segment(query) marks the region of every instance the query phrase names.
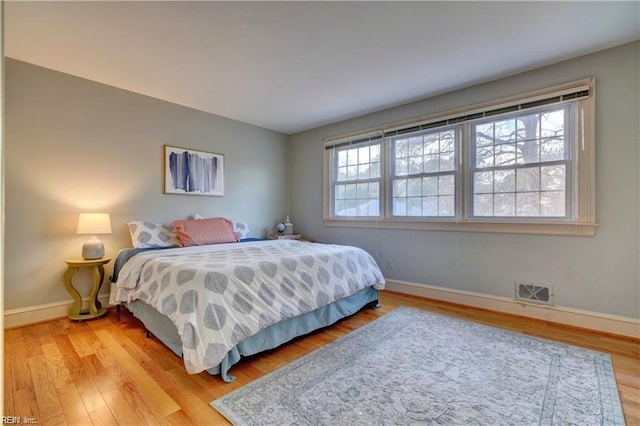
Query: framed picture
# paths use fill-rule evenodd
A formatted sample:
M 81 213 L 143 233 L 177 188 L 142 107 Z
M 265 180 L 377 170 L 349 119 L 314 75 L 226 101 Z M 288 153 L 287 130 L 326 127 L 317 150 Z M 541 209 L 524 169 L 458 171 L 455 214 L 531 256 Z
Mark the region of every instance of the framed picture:
M 165 170 L 164 185 L 164 193 L 169 194 L 183 194 L 217 196 L 224 196 L 224 156 L 220 154 L 209 153 L 195 150 L 175 147 L 164 145 L 164 166 Z

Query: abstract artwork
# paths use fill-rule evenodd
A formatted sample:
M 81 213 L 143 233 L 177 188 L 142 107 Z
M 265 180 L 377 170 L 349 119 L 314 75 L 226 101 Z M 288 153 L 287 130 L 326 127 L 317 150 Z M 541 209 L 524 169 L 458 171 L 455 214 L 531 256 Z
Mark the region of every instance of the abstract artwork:
M 224 196 L 224 156 L 220 154 L 209 153 L 195 150 L 175 147 L 165 145 L 165 171 L 164 192 L 168 194 L 184 194 L 218 196 Z

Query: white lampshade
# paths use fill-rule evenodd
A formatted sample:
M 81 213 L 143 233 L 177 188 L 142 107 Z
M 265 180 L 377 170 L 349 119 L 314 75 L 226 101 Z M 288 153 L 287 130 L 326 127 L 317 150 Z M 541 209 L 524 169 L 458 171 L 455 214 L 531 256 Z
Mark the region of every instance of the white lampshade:
M 77 234 L 91 234 L 92 236 L 88 241 L 84 243 L 82 251 L 82 257 L 87 260 L 98 259 L 102 258 L 104 256 L 105 252 L 103 243 L 96 238 L 95 234 L 109 234 L 112 232 L 111 228 L 110 217 L 108 213 L 80 213 L 77 228 Z
M 77 233 L 80 234 L 109 234 L 112 232 L 111 227 L 110 217 L 108 213 L 81 213 L 78 220 Z

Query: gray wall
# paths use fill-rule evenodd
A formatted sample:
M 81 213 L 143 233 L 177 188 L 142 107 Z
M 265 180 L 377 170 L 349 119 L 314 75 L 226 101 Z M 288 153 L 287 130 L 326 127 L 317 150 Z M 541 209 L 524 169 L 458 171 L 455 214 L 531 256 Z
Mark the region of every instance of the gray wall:
M 5 187 L 6 234 L 5 309 L 14 309 L 72 300 L 62 284 L 66 258 L 80 256 L 81 246 L 88 236 L 75 234 L 78 213 L 95 211 L 111 213 L 113 234 L 98 237 L 105 243 L 107 255 L 115 255 L 118 249 L 132 245 L 125 223 L 131 220 L 146 220 L 167 223 L 196 213 L 206 216 L 222 216 L 248 223 L 254 235 L 264 235 L 288 213 L 288 187 L 287 136 L 257 127 L 6 58 Z M 225 154 L 225 197 L 163 194 L 163 144 Z M 85 278 L 80 272 L 77 276 L 79 290 L 88 287 L 79 283 Z
M 510 77 L 294 135 L 290 138 L 291 174 L 291 214 L 297 230 L 316 240 L 357 245 L 371 252 L 382 267 L 391 259 L 392 269 L 384 268 L 385 277 L 392 279 L 507 297 L 514 296 L 514 281 L 542 283 L 555 286 L 555 304 L 573 308 L 640 319 L 639 269 L 639 139 L 639 72 L 640 44 L 636 42 Z M 395 121 L 444 111 L 591 76 L 596 76 L 596 203 L 598 228 L 595 237 L 570 237 L 451 232 L 388 230 L 325 227 L 322 220 L 323 154 L 323 137 L 341 134 Z

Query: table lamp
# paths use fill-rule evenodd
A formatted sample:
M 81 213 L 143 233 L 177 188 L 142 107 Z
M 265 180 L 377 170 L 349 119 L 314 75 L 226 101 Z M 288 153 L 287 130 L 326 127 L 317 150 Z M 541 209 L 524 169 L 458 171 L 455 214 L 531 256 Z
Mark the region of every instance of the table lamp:
M 86 260 L 101 259 L 105 253 L 104 244 L 98 240 L 95 234 L 109 234 L 112 232 L 111 228 L 110 217 L 108 213 L 81 213 L 79 216 L 77 230 L 77 234 L 92 234 L 91 238 L 84 243 L 82 249 L 82 257 Z

